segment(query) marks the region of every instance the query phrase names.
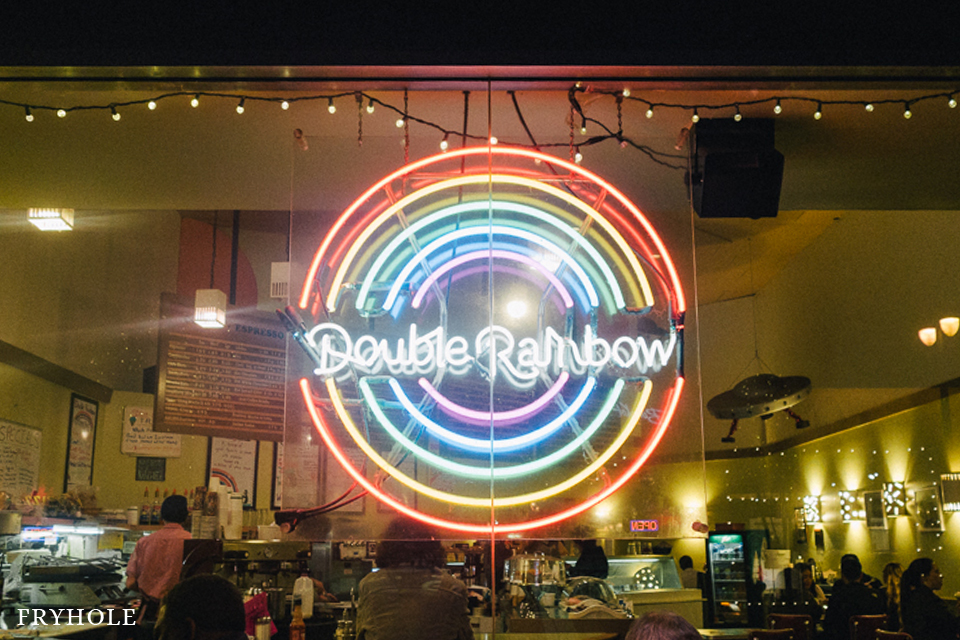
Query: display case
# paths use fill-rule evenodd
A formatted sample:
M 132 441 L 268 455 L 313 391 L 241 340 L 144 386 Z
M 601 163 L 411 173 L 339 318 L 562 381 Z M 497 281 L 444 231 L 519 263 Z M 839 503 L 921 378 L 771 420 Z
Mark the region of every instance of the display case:
M 607 581 L 613 588 L 619 599 L 624 600 L 638 617 L 651 610 L 666 610 L 675 612 L 700 628 L 703 620 L 703 597 L 700 589 L 683 589 L 676 560 L 670 555 L 641 555 L 641 556 L 608 557 L 609 570 Z

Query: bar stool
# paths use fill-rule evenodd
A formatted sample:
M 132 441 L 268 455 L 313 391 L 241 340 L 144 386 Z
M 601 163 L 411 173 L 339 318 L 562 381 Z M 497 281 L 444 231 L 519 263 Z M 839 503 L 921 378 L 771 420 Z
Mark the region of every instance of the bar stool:
M 812 617 L 805 614 L 768 614 L 768 627 L 771 629 L 792 629 L 794 632 L 794 640 L 811 640 Z
M 883 614 L 877 615 L 855 615 L 850 618 L 850 628 L 851 640 L 874 640 L 876 631 L 882 629 L 887 620 L 887 616 Z

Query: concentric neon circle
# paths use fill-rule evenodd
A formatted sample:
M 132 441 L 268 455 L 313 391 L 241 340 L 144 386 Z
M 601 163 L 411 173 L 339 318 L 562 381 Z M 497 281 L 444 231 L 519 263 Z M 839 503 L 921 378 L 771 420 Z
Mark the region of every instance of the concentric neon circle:
M 644 465 L 667 430 L 682 390 L 682 325 L 685 303 L 676 270 L 661 239 L 639 209 L 609 183 L 576 165 L 530 150 L 482 146 L 426 158 L 382 178 L 346 209 L 323 239 L 308 270 L 298 305 L 312 315 L 304 340 L 314 371 L 299 382 L 305 406 L 326 447 L 347 473 L 378 499 L 406 514 L 445 528 L 478 533 L 522 531 L 557 523 L 593 506 L 623 486 Z M 359 450 L 369 464 L 359 467 L 351 462 L 350 450 Z

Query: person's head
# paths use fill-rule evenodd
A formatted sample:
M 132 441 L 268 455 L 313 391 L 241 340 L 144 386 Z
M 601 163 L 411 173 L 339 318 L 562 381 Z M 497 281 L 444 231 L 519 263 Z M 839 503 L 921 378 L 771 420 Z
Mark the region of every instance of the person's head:
M 681 570 L 693 568 L 693 561 L 691 557 L 686 555 L 680 557 L 678 562 Z
M 188 514 L 187 499 L 181 495 L 173 495 L 165 498 L 161 506 L 160 516 L 165 522 L 181 524 L 186 521 Z
M 159 640 L 245 640 L 245 611 L 242 595 L 236 587 L 223 577 L 212 574 L 200 574 L 186 579 L 173 587 L 163 599 L 158 617 L 155 636 Z
M 862 575 L 862 566 L 857 556 L 853 554 L 847 554 L 842 557 L 841 562 L 841 576 L 845 582 L 855 582 L 859 581 Z
M 802 587 L 804 590 L 808 590 L 812 588 L 814 580 L 813 579 L 813 573 L 812 569 L 808 564 L 801 562 L 795 564 L 794 570 L 800 577 Z
M 376 556 L 376 565 L 380 569 L 404 565 L 427 568 L 440 568 L 446 565 L 445 553 L 441 543 L 435 536 L 433 530 L 426 524 L 413 519 L 401 516 L 393 520 L 388 526 L 378 546 Z
M 918 558 L 913 561 L 903 573 L 901 577 L 901 588 L 903 592 L 911 591 L 920 586 L 924 586 L 934 591 L 939 590 L 942 586 L 943 579 L 938 567 L 932 559 L 928 558 Z
M 896 562 L 891 562 L 886 564 L 883 570 L 883 580 L 885 585 L 898 584 L 903 572 L 901 564 Z
M 670 611 L 652 611 L 635 620 L 631 625 L 625 636 L 624 640 L 702 640 L 702 637 L 694 626 L 680 615 Z

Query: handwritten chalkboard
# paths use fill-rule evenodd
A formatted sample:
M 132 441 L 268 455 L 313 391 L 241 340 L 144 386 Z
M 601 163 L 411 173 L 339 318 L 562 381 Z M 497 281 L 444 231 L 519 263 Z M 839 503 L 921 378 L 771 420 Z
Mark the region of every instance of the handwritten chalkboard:
M 245 441 L 226 438 L 213 437 L 209 439 L 208 460 L 208 477 L 213 477 L 219 480 L 231 492 L 244 494 L 248 497 L 244 505 L 247 509 L 255 507 L 257 466 L 258 462 L 258 449 L 259 443 L 255 441 Z
M 42 432 L 40 430 L 11 422 L 0 420 L 0 489 L 17 498 L 38 489 Z
M 161 482 L 165 482 L 165 472 L 166 458 L 138 457 L 136 467 L 136 481 Z

